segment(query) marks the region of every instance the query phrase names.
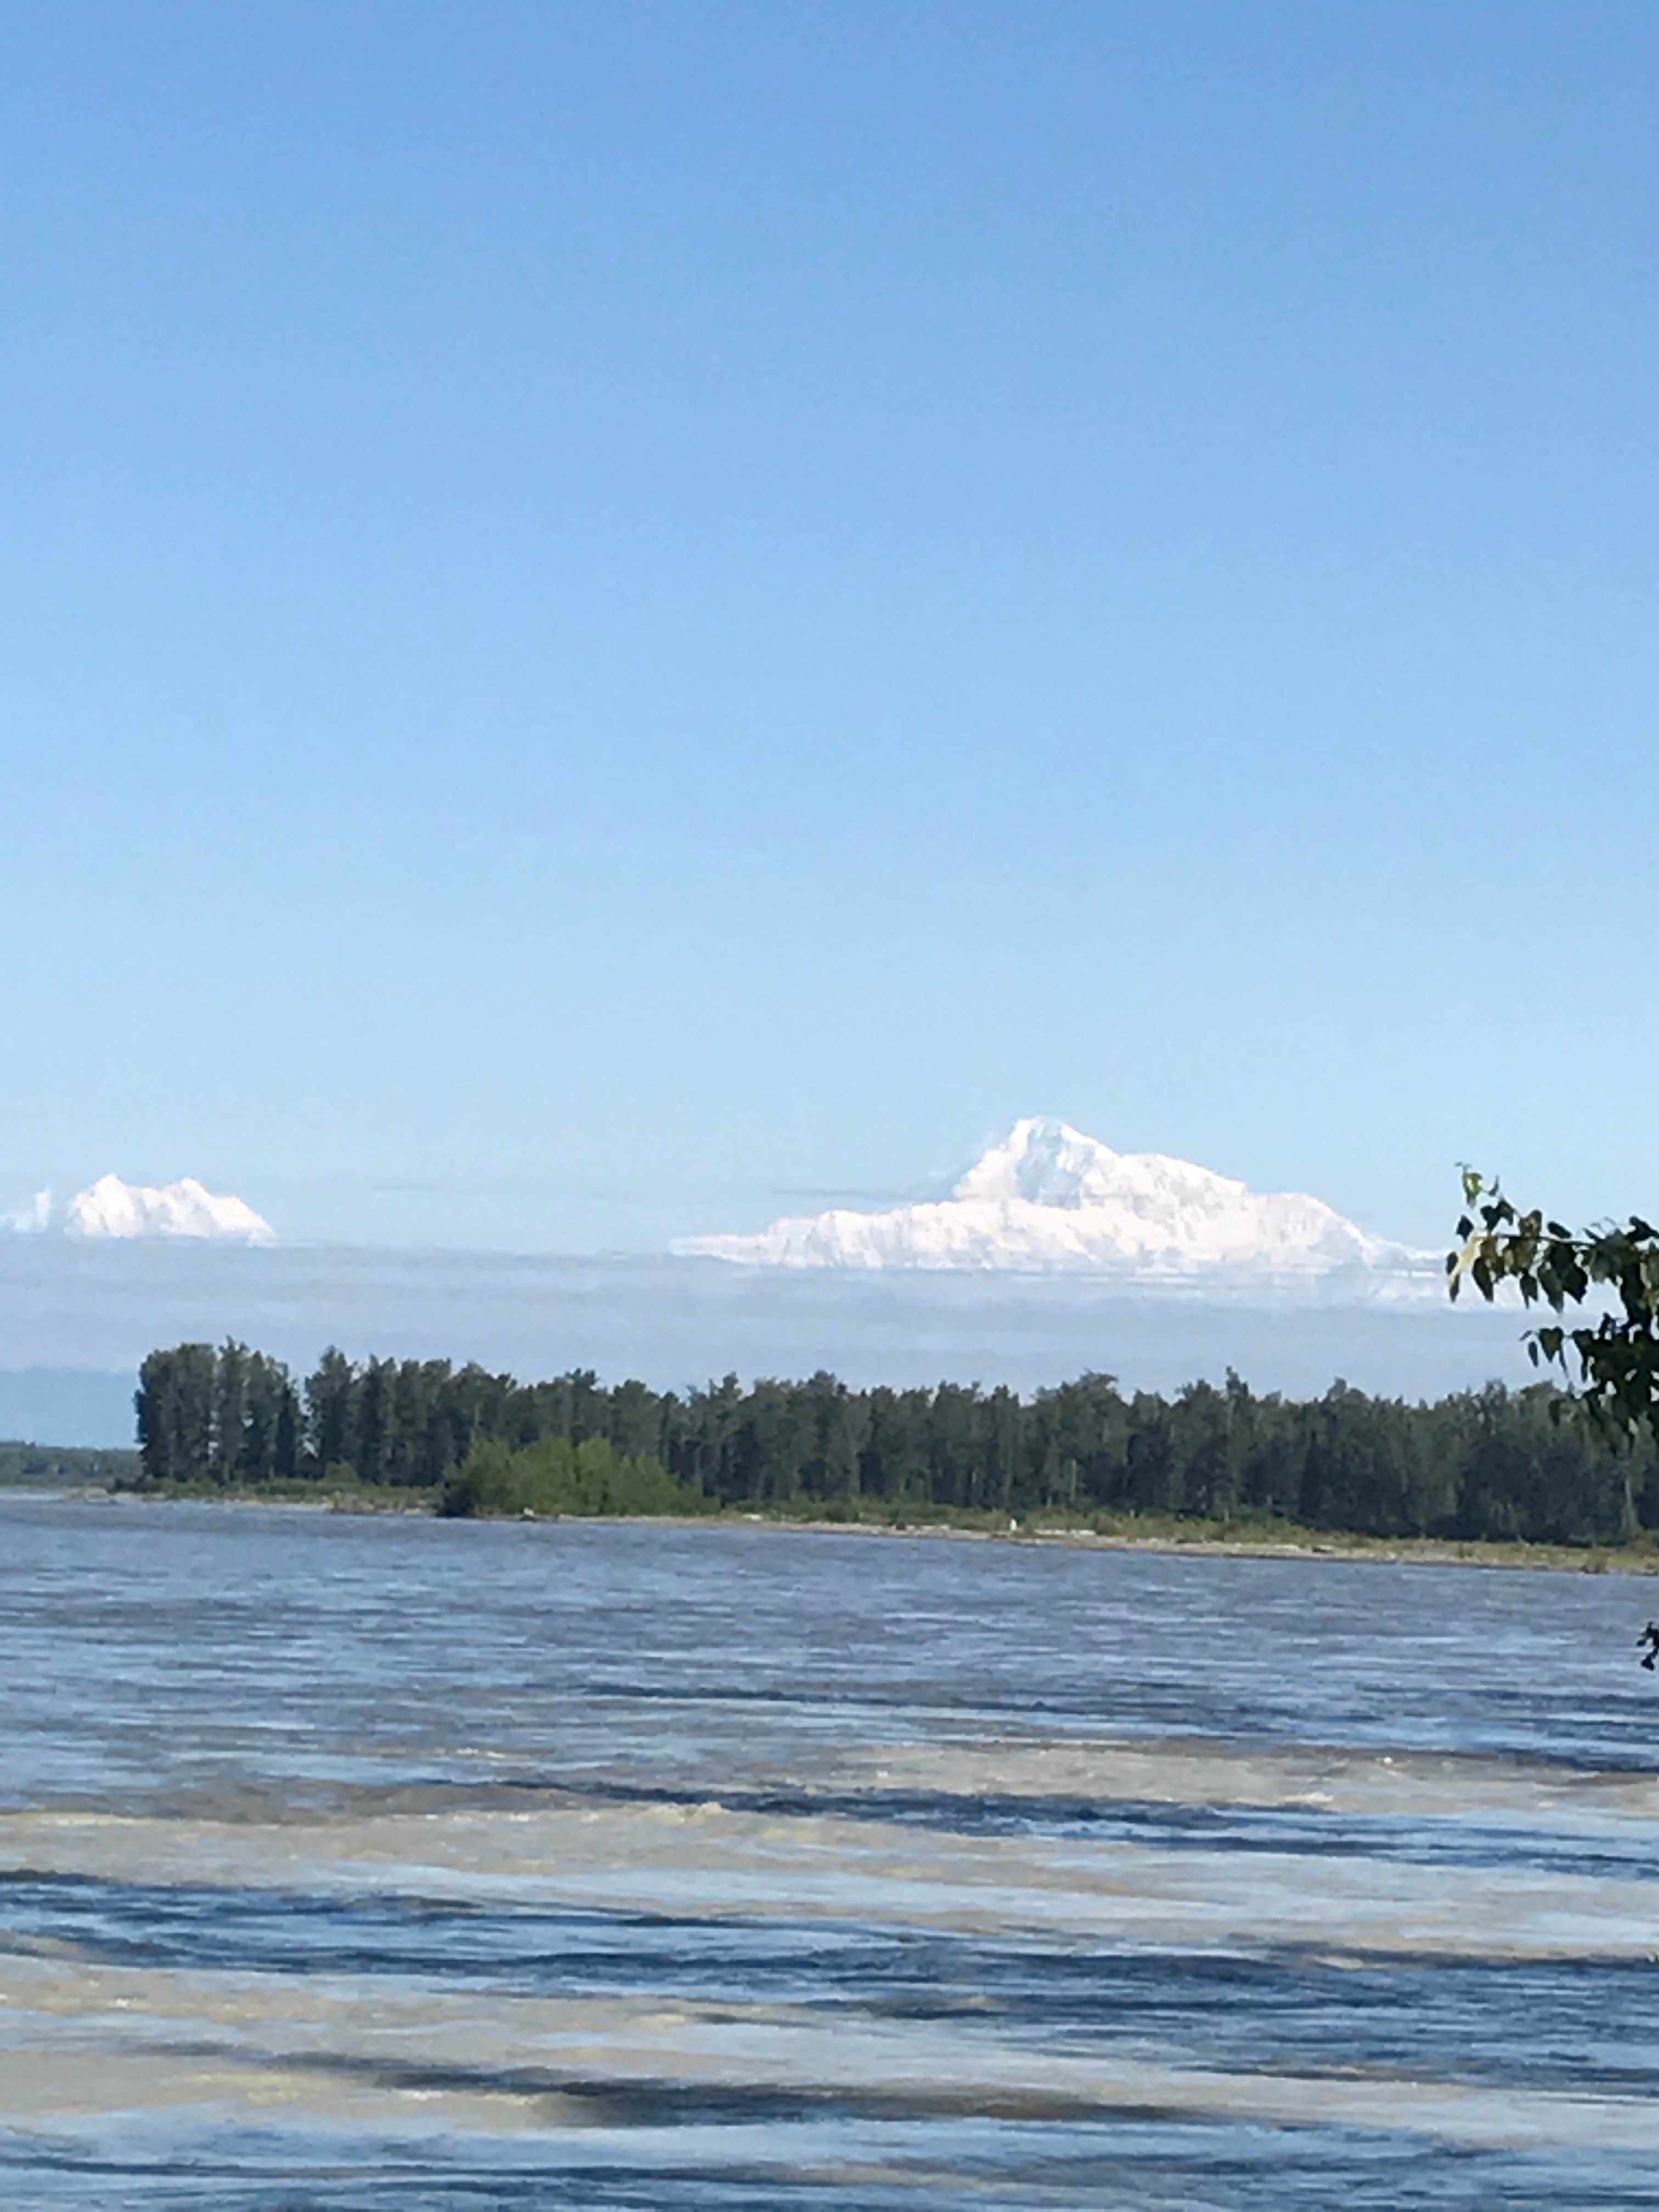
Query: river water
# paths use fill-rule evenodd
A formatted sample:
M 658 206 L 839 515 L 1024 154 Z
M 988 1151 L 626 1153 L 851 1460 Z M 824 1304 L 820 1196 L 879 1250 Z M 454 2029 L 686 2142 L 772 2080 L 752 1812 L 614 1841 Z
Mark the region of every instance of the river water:
M 281 2208 L 758 2208 L 1659 2206 L 1659 1691 L 1633 1661 L 1652 1586 L 1620 1577 L 1320 1561 L 1227 1559 L 779 1529 L 467 1523 L 7 1496 L 0 1504 L 0 2194 L 7 2206 Z

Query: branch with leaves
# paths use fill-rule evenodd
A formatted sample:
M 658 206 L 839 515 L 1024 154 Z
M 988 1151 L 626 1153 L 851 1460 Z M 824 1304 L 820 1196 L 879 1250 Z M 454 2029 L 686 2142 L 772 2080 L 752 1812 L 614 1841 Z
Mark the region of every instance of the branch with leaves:
M 1594 1323 L 1574 1328 L 1549 1323 L 1528 1332 L 1528 1350 L 1534 1366 L 1558 1365 L 1574 1389 L 1574 1397 L 1604 1432 L 1629 1438 L 1645 1428 L 1659 1440 L 1659 1231 L 1638 1216 L 1575 1233 L 1536 1209 L 1523 1211 L 1474 1170 L 1465 1168 L 1462 1176 L 1465 1212 L 1457 1224 L 1458 1247 L 1446 1257 L 1449 1296 L 1455 1301 L 1466 1279 L 1492 1304 L 1503 1283 L 1514 1283 L 1527 1307 L 1543 1303 L 1558 1315 L 1605 1290 L 1608 1305 Z

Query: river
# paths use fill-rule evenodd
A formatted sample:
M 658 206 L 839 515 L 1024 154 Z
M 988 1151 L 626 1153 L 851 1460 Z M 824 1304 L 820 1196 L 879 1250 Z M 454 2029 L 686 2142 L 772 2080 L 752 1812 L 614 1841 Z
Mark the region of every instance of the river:
M 12 1496 L 0 1496 L 0 2193 L 8 2206 L 478 2212 L 480 2207 L 850 2208 L 1626 2206 L 1658 2204 L 1659 1692 L 1633 1654 L 1653 1586 L 1616 1576 L 1103 1552 L 1053 1545 L 719 1528 L 484 1523 Z

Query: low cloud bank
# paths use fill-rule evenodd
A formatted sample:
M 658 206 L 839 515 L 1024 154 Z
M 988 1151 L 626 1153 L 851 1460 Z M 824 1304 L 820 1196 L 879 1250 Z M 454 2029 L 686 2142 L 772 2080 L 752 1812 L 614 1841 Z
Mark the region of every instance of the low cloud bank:
M 1316 1395 L 1339 1376 L 1369 1392 L 1430 1397 L 1498 1377 L 1516 1384 L 1530 1379 L 1518 1313 L 1472 1307 L 1224 1303 L 1139 1291 L 1085 1278 L 734 1269 L 709 1261 L 538 1259 L 506 1255 L 0 1238 L 0 1337 L 12 1370 L 100 1370 L 130 1394 L 137 1362 L 155 1346 L 235 1335 L 306 1369 L 330 1341 L 355 1352 L 470 1358 L 531 1378 L 586 1365 L 610 1380 L 634 1374 L 657 1388 L 682 1388 L 726 1374 L 804 1376 L 827 1366 L 854 1384 L 1003 1382 L 1026 1392 L 1091 1369 L 1115 1373 L 1125 1387 L 1164 1389 L 1236 1368 L 1257 1390 Z M 126 1441 L 87 1427 L 39 1438 L 64 1444 Z

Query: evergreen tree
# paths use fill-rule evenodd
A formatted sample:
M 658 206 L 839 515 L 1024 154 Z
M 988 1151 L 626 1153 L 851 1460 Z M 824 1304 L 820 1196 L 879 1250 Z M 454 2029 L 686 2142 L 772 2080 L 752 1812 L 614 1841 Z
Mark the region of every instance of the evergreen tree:
M 763 1378 L 745 1390 L 734 1376 L 681 1398 L 629 1377 L 608 1389 L 584 1369 L 528 1386 L 474 1365 L 374 1358 L 360 1367 L 331 1346 L 299 1393 L 283 1364 L 230 1339 L 218 1349 L 191 1343 L 155 1352 L 143 1362 L 135 1401 L 143 1480 L 154 1486 L 208 1481 L 254 1485 L 349 1466 L 363 1481 L 441 1492 L 487 1443 L 513 1455 L 557 1446 L 542 1468 L 656 1465 L 672 1489 L 629 1492 L 729 1505 L 772 1504 L 806 1511 L 883 1506 L 896 1516 L 965 1510 L 1020 1518 L 1030 1513 L 1281 1516 L 1316 1527 L 1386 1536 L 1433 1534 L 1604 1545 L 1659 1529 L 1659 1449 L 1645 1431 L 1624 1443 L 1557 1419 L 1563 1397 L 1548 1384 L 1457 1394 L 1430 1407 L 1371 1397 L 1341 1382 L 1310 1402 L 1254 1396 L 1239 1377 L 1125 1400 L 1109 1374 L 1090 1373 L 1023 1401 L 1006 1387 L 854 1390 L 825 1370 L 802 1382 Z M 555 1510 L 623 1510 L 614 1482 L 571 1474 Z
M 353 1403 L 357 1370 L 339 1349 L 331 1346 L 322 1354 L 317 1367 L 305 1383 L 306 1425 L 310 1458 L 318 1474 L 349 1462 L 354 1430 Z

